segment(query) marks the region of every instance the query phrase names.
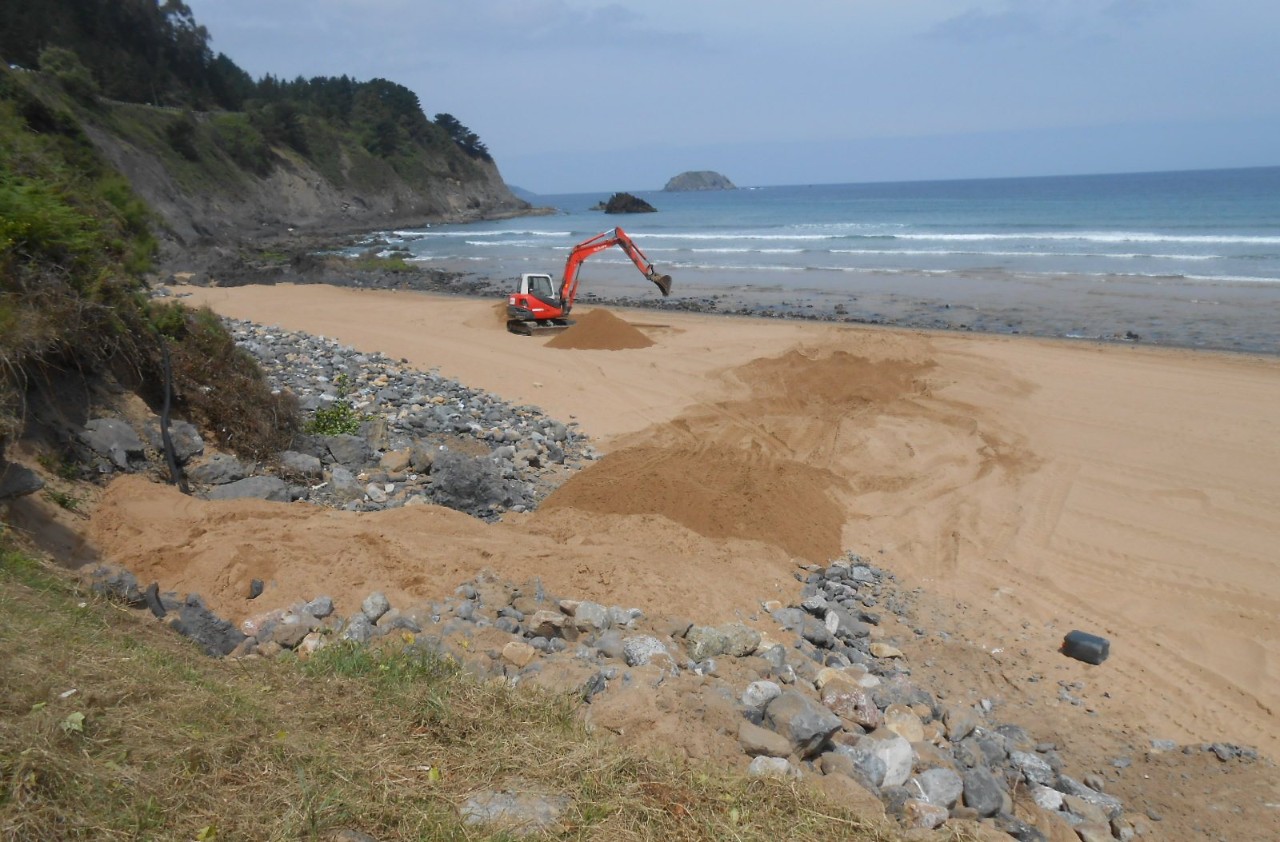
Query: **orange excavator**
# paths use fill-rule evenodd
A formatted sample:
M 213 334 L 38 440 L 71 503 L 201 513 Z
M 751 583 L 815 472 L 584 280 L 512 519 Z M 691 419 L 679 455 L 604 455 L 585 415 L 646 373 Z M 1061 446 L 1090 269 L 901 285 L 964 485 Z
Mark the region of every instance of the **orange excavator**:
M 592 255 L 616 245 L 621 247 L 642 274 L 659 288 L 664 297 L 670 294 L 672 278 L 658 272 L 622 228 L 613 228 L 578 244 L 570 251 L 558 291 L 550 274 L 532 273 L 522 274 L 518 291 L 508 297 L 508 331 L 523 335 L 548 334 L 562 332 L 574 323 L 568 317 L 577 296 L 581 264 Z

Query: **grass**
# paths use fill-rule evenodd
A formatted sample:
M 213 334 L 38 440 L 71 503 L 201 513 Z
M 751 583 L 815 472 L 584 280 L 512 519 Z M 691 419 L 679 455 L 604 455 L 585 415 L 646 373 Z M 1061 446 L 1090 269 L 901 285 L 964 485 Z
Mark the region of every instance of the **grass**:
M 212 661 L 155 621 L 80 593 L 66 578 L 19 551 L 0 551 L 0 669 L 6 677 L 6 691 L 0 699 L 0 840 L 213 839 L 314 840 L 343 827 L 356 829 L 379 839 L 507 839 L 461 822 L 457 807 L 478 790 L 521 787 L 563 795 L 571 802 L 558 829 L 534 838 L 631 840 L 758 839 L 890 840 L 897 837 L 789 783 L 756 781 L 612 746 L 585 731 L 574 699 L 480 681 L 451 661 L 399 639 L 380 650 L 334 645 L 307 660 Z

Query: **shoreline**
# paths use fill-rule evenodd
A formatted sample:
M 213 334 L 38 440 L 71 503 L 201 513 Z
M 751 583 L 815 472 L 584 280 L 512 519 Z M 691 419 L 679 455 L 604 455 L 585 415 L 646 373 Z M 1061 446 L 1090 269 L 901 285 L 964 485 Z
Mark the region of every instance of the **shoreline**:
M 1280 356 L 1280 285 L 1175 283 L 1151 279 L 1077 277 L 1007 278 L 976 272 L 950 279 L 945 287 L 926 272 L 823 277 L 807 272 L 804 283 L 793 286 L 741 282 L 755 276 L 687 272 L 677 278 L 672 298 L 657 298 L 651 286 L 607 267 L 609 275 L 596 284 L 600 271 L 584 281 L 578 304 L 640 309 L 658 313 L 683 312 L 841 325 L 868 325 L 994 336 L 1024 335 L 1069 340 Z M 361 270 L 350 262 L 325 265 L 325 254 L 359 245 L 367 255 L 386 247 L 368 232 L 338 239 L 324 235 L 304 236 L 253 246 L 212 260 L 193 255 L 186 265 L 170 264 L 167 277 L 185 276 L 198 285 L 237 286 L 248 283 L 323 283 L 345 288 L 418 290 L 496 300 L 507 294 L 523 266 L 507 267 L 499 262 L 480 268 L 469 262 L 408 263 L 396 271 Z

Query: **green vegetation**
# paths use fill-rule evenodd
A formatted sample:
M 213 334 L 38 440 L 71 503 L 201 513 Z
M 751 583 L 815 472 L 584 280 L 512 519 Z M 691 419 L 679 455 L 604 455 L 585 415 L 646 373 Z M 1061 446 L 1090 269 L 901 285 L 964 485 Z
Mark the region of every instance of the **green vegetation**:
M 362 424 L 367 418 L 355 410 L 349 398 L 351 391 L 350 378 L 345 374 L 340 374 L 335 382 L 338 397 L 331 406 L 318 408 L 303 429 L 306 433 L 314 435 L 350 435 L 358 433 Z
M 139 369 L 146 369 L 148 328 L 137 273 L 148 266 L 156 246 L 149 229 L 149 213 L 120 176 L 103 164 L 65 104 L 39 96 L 6 69 L 0 68 L 0 437 L 16 431 L 23 390 L 39 379 L 42 367 L 71 365 L 90 370 L 118 361 Z
M 177 303 L 152 303 L 149 309 L 150 320 L 170 343 L 174 393 L 193 421 L 213 432 L 219 447 L 253 459 L 264 459 L 289 447 L 301 427 L 296 398 L 285 392 L 273 394 L 256 362 L 248 352 L 237 346 L 217 315 L 206 307 L 196 311 Z
M 398 173 L 425 152 L 444 157 L 448 169 L 466 173 L 468 160 L 492 161 L 488 151 L 477 135 L 447 113 L 428 121 L 416 94 L 397 83 L 378 78 L 362 83 L 346 76 L 285 80 L 269 75 L 255 81 L 226 55 L 212 53 L 209 32 L 197 23 L 189 7 L 178 0 L 9 0 L 0 5 L 6 25 L 0 29 L 0 55 L 23 67 L 44 69 L 77 101 L 92 106 L 98 95 L 114 101 L 214 113 L 241 112 L 243 121 L 200 128 L 220 136 L 226 154 L 250 171 L 262 174 L 275 159 L 262 154 L 266 147 L 286 148 L 310 157 L 316 136 L 329 128 L 374 158 L 390 162 Z M 172 148 L 188 161 L 199 160 L 200 148 L 195 136 L 198 123 L 186 113 L 165 127 Z
M 0 668 L 7 684 L 0 698 L 0 835 L 12 840 L 193 839 L 317 840 L 346 827 L 383 839 L 510 839 L 463 825 L 456 808 L 477 791 L 515 787 L 564 795 L 570 801 L 559 829 L 533 838 L 634 840 L 771 839 L 886 841 L 897 837 L 790 783 L 758 781 L 612 746 L 585 730 L 575 699 L 478 680 L 450 660 L 399 638 L 376 650 L 336 645 L 302 661 L 291 657 L 246 661 L 213 660 L 156 622 L 82 594 L 65 577 L 10 547 L 0 545 Z
M 49 372 L 111 373 L 158 405 L 162 387 L 164 343 L 171 349 L 177 404 L 217 434 L 221 446 L 254 459 L 287 445 L 298 428 L 296 405 L 287 396 L 271 395 L 254 361 L 234 343 L 213 313 L 193 313 L 179 305 L 149 304 L 140 276 L 148 268 L 156 249 L 149 212 L 122 176 L 105 164 L 81 128 L 69 97 L 43 85 L 37 74 L 18 74 L 0 67 L 0 442 L 20 431 L 27 394 L 39 388 Z M 196 143 L 199 137 L 182 128 L 174 137 Z

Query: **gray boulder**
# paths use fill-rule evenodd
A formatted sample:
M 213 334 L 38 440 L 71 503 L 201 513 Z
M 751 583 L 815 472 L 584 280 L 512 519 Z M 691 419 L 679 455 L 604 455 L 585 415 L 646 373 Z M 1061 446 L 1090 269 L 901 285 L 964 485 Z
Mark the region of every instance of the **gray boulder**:
M 291 497 L 287 483 L 277 477 L 269 476 L 254 476 L 211 488 L 206 494 L 208 500 L 259 499 L 277 502 L 291 502 Z
M 147 605 L 147 601 L 134 574 L 121 566 L 109 564 L 98 564 L 80 574 L 88 583 L 92 592 L 98 595 L 127 604 L 133 607 L 143 607 Z
M 351 617 L 339 635 L 340 640 L 353 642 L 359 644 L 367 643 L 373 638 L 375 629 L 372 624 L 364 613 L 358 612 Z
M 735 623 L 720 627 L 720 632 L 725 636 L 725 645 L 724 654 L 735 657 L 744 657 L 753 653 L 760 644 L 762 635 L 757 631 L 741 623 Z
M 320 459 L 312 455 L 294 451 L 286 451 L 281 453 L 279 458 L 281 470 L 289 475 L 310 481 L 318 480 L 323 477 L 323 466 Z
M 335 462 L 353 471 L 357 471 L 368 463 L 372 457 L 372 451 L 365 437 L 344 434 L 324 437 L 330 454 Z
M 665 658 L 670 659 L 670 654 L 661 641 L 654 637 L 646 635 L 639 635 L 626 638 L 623 642 L 623 655 L 626 662 L 629 666 L 639 666 L 648 664 L 659 658 Z
M 370 622 L 375 623 L 385 614 L 389 611 L 391 606 L 387 597 L 379 590 L 368 595 L 363 601 L 361 607 L 362 613 Z
M 858 749 L 866 750 L 877 757 L 883 762 L 885 769 L 884 777 L 877 785 L 883 787 L 898 787 L 905 783 L 910 776 L 915 758 L 913 748 L 907 740 L 885 728 L 881 728 L 859 739 L 856 745 Z
M 195 482 L 208 485 L 219 485 L 234 482 L 245 478 L 249 473 L 249 468 L 233 456 L 226 454 L 214 454 L 199 465 L 193 466 L 188 472 L 188 477 Z
M 685 639 L 688 655 L 693 661 L 701 661 L 725 654 L 729 642 L 727 636 L 719 629 L 708 626 L 695 626 L 688 630 Z
M 830 711 L 806 695 L 794 690 L 787 690 L 769 703 L 765 710 L 765 723 L 776 732 L 790 740 L 796 751 L 801 757 L 809 757 L 818 754 L 828 739 L 841 728 L 841 720 Z
M 0 465 L 0 500 L 12 499 L 31 494 L 43 489 L 45 485 L 43 479 L 30 469 L 17 463 L 5 462 Z
M 918 774 L 908 782 L 907 787 L 915 793 L 916 797 L 931 804 L 949 809 L 959 800 L 964 790 L 964 785 L 961 776 L 951 769 L 943 768 L 932 768 Z
M 117 468 L 128 470 L 130 458 L 140 458 L 144 455 L 145 445 L 128 423 L 118 418 L 103 418 L 90 420 L 80 433 L 81 440 L 92 450 L 99 455 L 110 460 Z
M 210 656 L 220 657 L 231 653 L 246 637 L 243 633 L 228 621 L 212 613 L 197 596 L 191 595 L 179 609 L 178 616 L 171 621 L 171 627 L 179 633 L 193 640 Z
M 347 501 L 363 499 L 364 488 L 352 472 L 345 467 L 335 464 L 330 471 L 329 484 L 330 491 L 340 500 Z
M 184 465 L 194 457 L 203 454 L 205 445 L 197 427 L 187 421 L 171 420 L 169 424 L 170 439 L 174 447 L 174 454 L 179 464 Z M 153 449 L 163 454 L 164 449 L 159 417 L 147 421 L 146 428 L 148 441 Z
M 981 766 L 967 771 L 962 775 L 963 787 L 963 799 L 965 806 L 974 810 L 983 818 L 993 816 L 1003 808 L 1005 794 L 1001 783 L 991 771 Z
M 1057 777 L 1051 766 L 1043 759 L 1037 755 L 1027 752 L 1014 750 L 1010 754 L 1010 762 L 1013 767 L 1018 770 L 1029 784 L 1038 784 L 1052 787 Z
M 486 791 L 470 796 L 460 810 L 464 825 L 491 825 L 517 837 L 553 829 L 571 802 L 564 796 L 543 794 L 521 791 Z

